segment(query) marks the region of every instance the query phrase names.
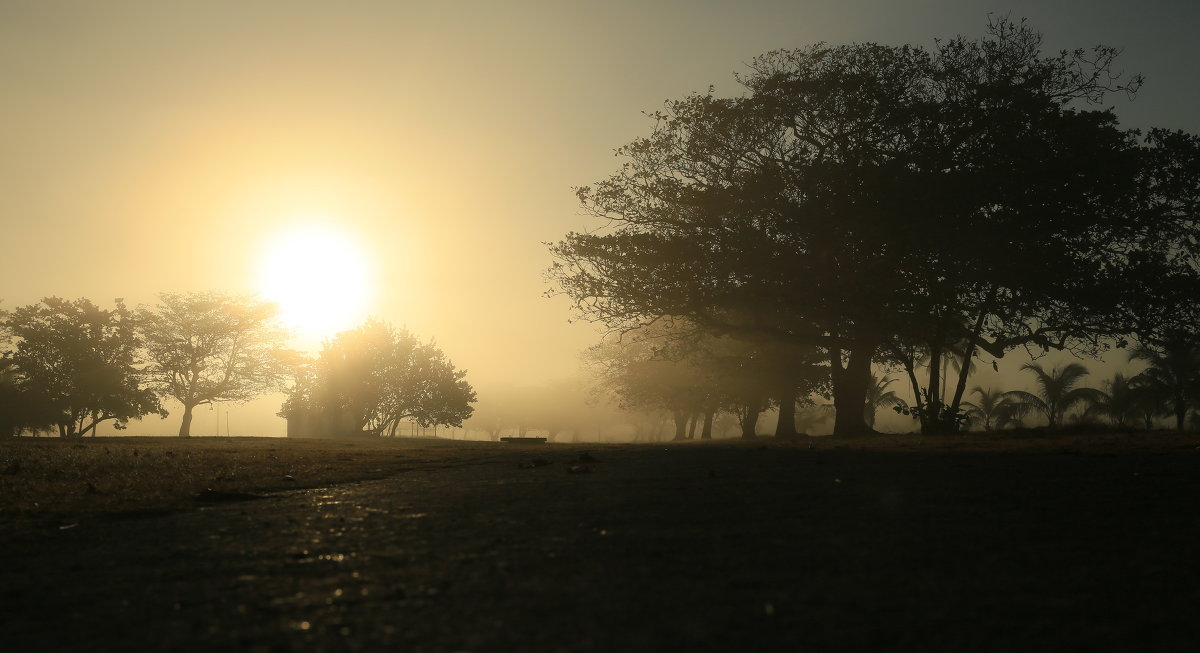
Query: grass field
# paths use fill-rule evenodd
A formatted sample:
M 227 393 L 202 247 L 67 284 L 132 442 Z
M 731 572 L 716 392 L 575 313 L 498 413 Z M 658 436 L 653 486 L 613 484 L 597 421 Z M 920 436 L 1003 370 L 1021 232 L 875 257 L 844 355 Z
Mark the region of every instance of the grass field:
M 518 445 L 486 442 L 427 439 L 295 439 L 240 437 L 111 437 L 68 440 L 53 438 L 13 438 L 0 441 L 0 517 L 15 518 L 85 513 L 180 509 L 239 493 L 261 493 L 381 478 L 418 467 L 466 457 L 511 454 Z M 990 453 L 1037 452 L 1099 454 L 1130 452 L 1200 452 L 1200 433 L 1162 432 L 1113 435 L 979 434 L 957 437 L 928 437 L 905 435 L 842 439 L 818 437 L 781 441 L 770 438 L 731 443 L 737 446 L 861 450 L 868 451 L 948 451 Z M 564 445 L 550 444 L 529 451 L 587 449 L 611 445 L 582 444 Z M 664 441 L 643 446 L 680 446 Z M 702 441 L 685 446 L 705 446 Z
M 229 438 L 207 437 L 113 437 L 66 440 L 55 438 L 21 438 L 0 440 L 0 517 L 30 517 L 79 513 L 178 509 L 234 493 L 254 493 L 328 485 L 342 482 L 386 477 L 430 460 L 439 460 L 449 449 L 460 455 L 479 451 L 483 444 L 432 440 L 308 440 L 242 437 Z
M 0 441 L 0 536 L 8 563 L 0 566 L 0 611 L 6 615 L 6 641 L 14 650 L 333 651 L 362 650 L 692 651 L 896 650 L 933 651 L 1189 650 L 1200 637 L 1194 610 L 1199 585 L 1200 437 L 1191 432 L 1093 435 L 1003 434 L 945 438 L 894 436 L 678 443 L 525 445 L 418 439 L 375 441 L 191 438 L 28 439 Z

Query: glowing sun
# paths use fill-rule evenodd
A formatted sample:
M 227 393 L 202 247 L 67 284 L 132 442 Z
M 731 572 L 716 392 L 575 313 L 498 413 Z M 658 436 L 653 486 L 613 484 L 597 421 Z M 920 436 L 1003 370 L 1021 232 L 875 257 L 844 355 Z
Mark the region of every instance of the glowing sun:
M 279 305 L 282 322 L 302 337 L 315 338 L 326 337 L 355 326 L 365 318 L 372 290 L 367 256 L 361 247 L 345 232 L 332 227 L 306 226 L 294 228 L 281 234 L 271 241 L 262 260 L 259 277 L 259 288 L 264 298 Z

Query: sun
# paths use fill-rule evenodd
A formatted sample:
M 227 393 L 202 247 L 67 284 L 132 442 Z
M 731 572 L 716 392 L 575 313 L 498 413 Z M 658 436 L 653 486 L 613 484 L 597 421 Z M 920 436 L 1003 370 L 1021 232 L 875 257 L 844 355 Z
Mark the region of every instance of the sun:
M 361 246 L 346 232 L 335 227 L 309 225 L 294 227 L 280 234 L 269 243 L 262 259 L 259 277 L 259 289 L 264 298 L 279 305 L 281 321 L 301 338 L 317 340 L 353 327 L 365 319 L 372 293 L 368 256 Z

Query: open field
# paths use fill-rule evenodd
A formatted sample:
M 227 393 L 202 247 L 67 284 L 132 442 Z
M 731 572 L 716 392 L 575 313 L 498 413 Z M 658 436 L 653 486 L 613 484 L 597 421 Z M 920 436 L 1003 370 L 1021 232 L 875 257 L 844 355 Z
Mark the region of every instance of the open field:
M 1185 650 L 1200 636 L 1193 608 L 1200 596 L 1200 439 L 1194 434 L 1153 433 L 1129 436 L 812 439 L 641 445 L 511 445 L 420 440 L 386 442 L 118 438 L 79 442 L 20 440 L 0 443 L 3 477 L 5 546 L 0 558 L 0 619 L 13 650 L 474 650 L 585 651 L 628 650 Z M 205 499 L 206 488 L 226 493 Z
M 185 509 L 203 503 L 210 497 L 219 501 L 223 493 L 261 493 L 388 477 L 415 468 L 471 458 L 486 458 L 531 451 L 488 442 L 411 439 L 328 440 L 238 437 L 113 437 L 66 440 L 58 438 L 17 438 L 0 441 L 0 517 L 40 517 L 78 514 Z M 927 451 L 993 453 L 1042 452 L 1108 454 L 1127 452 L 1183 452 L 1200 449 L 1200 435 L 1165 431 L 1124 435 L 1042 435 L 978 434 L 954 438 L 896 435 L 842 439 L 818 437 L 781 441 L 766 437 L 751 442 L 687 443 L 691 446 L 764 447 L 779 449 L 889 451 Z M 551 445 L 555 451 L 595 449 L 609 444 Z M 675 446 L 679 443 L 661 442 L 643 446 Z
M 341 482 L 381 478 L 450 456 L 485 455 L 496 450 L 486 444 L 428 439 L 389 440 L 318 440 L 236 437 L 112 437 L 65 440 L 58 438 L 17 438 L 0 441 L 0 517 L 37 517 L 92 513 L 184 509 L 204 502 L 206 496 L 220 497 L 220 493 L 257 493 L 328 485 Z

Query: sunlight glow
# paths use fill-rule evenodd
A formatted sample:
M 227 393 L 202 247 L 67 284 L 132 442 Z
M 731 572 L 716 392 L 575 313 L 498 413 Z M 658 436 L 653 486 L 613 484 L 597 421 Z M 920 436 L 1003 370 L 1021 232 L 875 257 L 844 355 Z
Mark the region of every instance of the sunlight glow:
M 364 320 L 373 294 L 367 255 L 362 247 L 346 232 L 335 227 L 322 225 L 295 226 L 270 241 L 262 260 L 259 275 L 259 289 L 265 299 L 279 304 L 283 324 L 294 330 L 298 337 L 309 339 L 325 338 L 352 327 Z

